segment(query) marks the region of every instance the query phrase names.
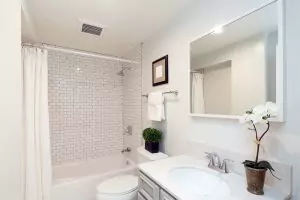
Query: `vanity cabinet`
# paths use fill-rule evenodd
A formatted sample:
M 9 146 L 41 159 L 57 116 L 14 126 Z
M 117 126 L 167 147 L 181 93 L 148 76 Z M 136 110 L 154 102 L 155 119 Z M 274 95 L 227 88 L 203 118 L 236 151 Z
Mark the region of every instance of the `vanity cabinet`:
M 175 198 L 170 195 L 165 191 L 157 184 L 141 172 L 139 174 L 139 187 L 138 200 L 176 200 Z
M 158 185 L 147 177 L 142 173 L 140 173 L 139 180 L 139 193 L 147 200 L 159 200 L 160 193 L 160 189 Z
M 160 193 L 160 200 L 176 200 L 176 199 L 163 190 L 161 188 Z
M 148 200 L 145 198 L 144 197 L 139 191 L 138 196 L 138 200 Z

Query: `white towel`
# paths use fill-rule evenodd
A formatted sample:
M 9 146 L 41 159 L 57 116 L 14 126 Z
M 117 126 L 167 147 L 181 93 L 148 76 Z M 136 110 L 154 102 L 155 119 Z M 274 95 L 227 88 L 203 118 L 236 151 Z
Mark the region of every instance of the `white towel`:
M 149 120 L 156 121 L 160 121 L 165 120 L 164 105 L 164 97 L 162 93 L 163 92 L 157 92 L 153 93 L 150 93 L 148 97 L 148 116 Z

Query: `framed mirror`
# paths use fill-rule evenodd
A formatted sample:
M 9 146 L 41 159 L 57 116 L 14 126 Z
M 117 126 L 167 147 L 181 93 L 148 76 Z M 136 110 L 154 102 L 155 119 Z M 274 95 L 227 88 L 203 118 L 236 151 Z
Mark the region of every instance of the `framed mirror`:
M 284 36 L 283 27 L 283 1 L 279 0 L 268 4 L 256 10 L 251 12 L 240 18 L 224 25 L 217 26 L 207 34 L 195 40 L 190 43 L 190 108 L 192 116 L 226 118 L 237 118 L 247 110 L 257 105 L 270 101 L 277 103 L 281 109 L 277 121 L 283 121 L 283 102 L 284 58 L 284 47 L 283 40 Z

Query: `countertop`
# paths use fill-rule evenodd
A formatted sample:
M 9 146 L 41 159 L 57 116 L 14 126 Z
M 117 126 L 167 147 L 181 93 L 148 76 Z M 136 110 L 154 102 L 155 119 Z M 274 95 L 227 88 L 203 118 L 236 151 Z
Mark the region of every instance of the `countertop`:
M 198 160 L 193 157 L 183 155 L 181 156 L 172 157 L 162 160 L 145 163 L 139 165 L 139 169 L 147 176 L 159 185 L 170 194 L 179 200 L 222 200 L 284 200 L 286 196 L 278 191 L 268 186 L 264 187 L 265 195 L 261 196 L 254 195 L 248 192 L 246 188 L 246 180 L 243 176 L 233 173 L 225 174 L 221 174 L 222 178 L 226 181 L 229 186 L 231 190 L 231 195 L 224 197 L 200 196 L 193 195 L 184 191 L 176 185 L 170 181 L 169 176 L 169 172 L 172 168 L 179 167 L 191 167 L 202 168 L 206 170 L 211 170 L 212 173 L 216 173 L 216 171 L 208 168 L 208 160 Z

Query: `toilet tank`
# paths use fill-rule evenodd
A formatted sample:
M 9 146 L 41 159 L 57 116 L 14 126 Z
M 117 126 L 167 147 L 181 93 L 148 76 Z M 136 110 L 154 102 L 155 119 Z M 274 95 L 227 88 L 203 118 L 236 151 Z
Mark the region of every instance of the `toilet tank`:
M 163 159 L 168 158 L 168 155 L 165 154 L 160 152 L 158 153 L 151 153 L 144 149 L 146 148 L 143 147 L 139 147 L 137 150 L 137 154 L 138 160 L 137 158 L 138 164 L 139 164 L 147 162 L 149 162 Z

